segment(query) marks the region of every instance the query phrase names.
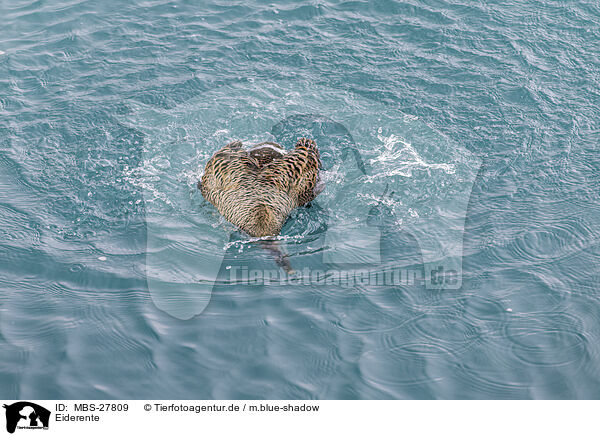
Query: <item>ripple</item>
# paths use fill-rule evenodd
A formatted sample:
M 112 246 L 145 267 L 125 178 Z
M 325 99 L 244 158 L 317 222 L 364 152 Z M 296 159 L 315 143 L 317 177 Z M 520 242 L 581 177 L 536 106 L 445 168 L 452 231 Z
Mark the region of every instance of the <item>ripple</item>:
M 578 322 L 565 316 L 551 314 L 539 320 L 528 316 L 525 320 L 516 319 L 506 326 L 506 336 L 512 343 L 512 353 L 520 360 L 530 365 L 555 367 L 565 365 L 580 365 L 587 347 L 585 337 L 577 326 Z

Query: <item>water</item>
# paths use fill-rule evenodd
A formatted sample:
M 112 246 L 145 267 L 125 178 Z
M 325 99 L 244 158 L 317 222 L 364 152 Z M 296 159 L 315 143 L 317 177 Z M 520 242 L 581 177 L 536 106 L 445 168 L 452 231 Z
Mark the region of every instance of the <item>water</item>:
M 0 396 L 6 398 L 271 398 L 600 398 L 600 253 L 599 54 L 600 10 L 595 2 L 516 2 L 376 1 L 203 3 L 181 1 L 107 2 L 29 1 L 1 2 L 0 59 Z M 432 270 L 459 271 L 446 282 L 411 280 L 398 284 L 281 282 L 281 277 L 252 284 L 233 272 L 275 270 L 273 259 L 206 206 L 194 187 L 209 156 L 229 140 L 278 140 L 289 148 L 301 134 L 314 137 L 322 151 L 327 187 L 311 208 L 296 210 L 279 239 L 302 279 L 311 273 L 401 269 L 429 278 Z

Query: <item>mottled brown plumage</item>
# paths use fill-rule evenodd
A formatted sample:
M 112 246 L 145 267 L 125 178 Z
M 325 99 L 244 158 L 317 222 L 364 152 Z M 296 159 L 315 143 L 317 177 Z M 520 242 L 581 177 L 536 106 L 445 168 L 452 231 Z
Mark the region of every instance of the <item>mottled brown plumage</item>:
M 302 138 L 297 143 L 294 149 L 287 153 L 276 143 L 262 143 L 249 150 L 244 149 L 240 141 L 232 142 L 221 149 L 208 161 L 199 187 L 204 198 L 216 207 L 219 212 L 230 222 L 253 237 L 273 236 L 278 234 L 292 210 L 309 202 L 320 192 L 317 185 L 320 162 L 319 153 L 313 140 Z

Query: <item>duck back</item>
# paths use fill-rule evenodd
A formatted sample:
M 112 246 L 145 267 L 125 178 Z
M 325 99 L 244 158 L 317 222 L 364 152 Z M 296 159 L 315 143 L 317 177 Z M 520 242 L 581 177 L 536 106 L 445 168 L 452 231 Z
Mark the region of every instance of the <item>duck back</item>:
M 220 149 L 208 162 L 199 185 L 202 195 L 230 222 L 253 237 L 272 236 L 278 234 L 292 210 L 314 199 L 318 192 L 316 188 L 319 169 L 321 165 L 318 150 L 314 141 L 302 137 L 292 151 L 286 152 L 279 144 L 266 142 L 257 145 L 248 150 L 244 149 L 240 141 L 233 142 Z

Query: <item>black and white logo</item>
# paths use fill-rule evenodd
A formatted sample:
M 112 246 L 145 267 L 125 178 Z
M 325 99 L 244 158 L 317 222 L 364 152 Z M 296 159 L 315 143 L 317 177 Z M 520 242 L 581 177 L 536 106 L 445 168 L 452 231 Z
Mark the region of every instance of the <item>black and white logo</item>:
M 21 401 L 12 404 L 3 406 L 6 410 L 6 430 L 10 433 L 14 433 L 16 429 L 48 429 L 51 412 L 43 407 L 31 402 Z

